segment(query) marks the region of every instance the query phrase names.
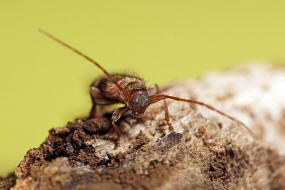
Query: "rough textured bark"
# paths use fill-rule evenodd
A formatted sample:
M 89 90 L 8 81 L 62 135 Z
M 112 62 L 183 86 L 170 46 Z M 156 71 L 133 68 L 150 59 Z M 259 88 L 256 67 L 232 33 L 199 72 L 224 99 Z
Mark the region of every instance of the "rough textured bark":
M 138 120 L 127 116 L 120 121 L 120 129 L 122 133 L 119 149 L 114 150 L 114 143 L 105 138 L 110 129 L 109 114 L 105 114 L 105 118 L 83 119 L 68 123 L 65 127 L 50 130 L 49 135 L 39 148 L 30 149 L 15 171 L 16 183 L 12 190 L 57 189 L 169 189 L 285 189 L 285 97 L 285 72 L 284 68 L 265 65 L 257 65 L 246 68 L 233 70 L 223 73 L 210 73 L 198 81 L 190 81 L 183 83 L 175 83 L 164 88 L 163 93 L 181 97 L 199 100 L 208 103 L 246 123 L 257 135 L 259 139 L 253 139 L 246 130 L 236 123 L 207 109 L 194 105 L 168 100 L 170 119 L 175 131 L 170 133 L 164 119 L 163 102 L 156 103 L 147 109 L 143 119 Z M 98 127 L 98 120 L 103 121 L 104 125 Z

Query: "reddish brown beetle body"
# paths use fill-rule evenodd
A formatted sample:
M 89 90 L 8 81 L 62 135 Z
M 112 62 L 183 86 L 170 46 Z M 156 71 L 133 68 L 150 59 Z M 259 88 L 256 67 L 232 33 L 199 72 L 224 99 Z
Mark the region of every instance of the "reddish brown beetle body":
M 86 55 L 62 41 L 58 39 L 50 34 L 42 30 L 39 31 L 43 33 L 52 39 L 83 57 L 97 66 L 106 76 L 94 81 L 90 88 L 90 93 L 92 98 L 93 106 L 91 112 L 90 117 L 94 116 L 96 112 L 96 107 L 97 105 L 101 106 L 110 105 L 118 103 L 124 104 L 125 106 L 115 109 L 112 115 L 112 124 L 115 131 L 117 135 L 114 139 L 115 143 L 115 148 L 118 147 L 118 141 L 120 137 L 120 132 L 116 123 L 126 111 L 131 111 L 132 116 L 138 116 L 143 114 L 145 110 L 149 105 L 157 102 L 163 100 L 164 102 L 165 120 L 169 127 L 169 131 L 174 131 L 173 127 L 169 121 L 169 116 L 168 107 L 166 103 L 166 99 L 171 99 L 177 101 L 179 101 L 196 104 L 203 106 L 224 116 L 238 123 L 246 129 L 247 129 L 250 134 L 255 137 L 254 133 L 244 124 L 240 121 L 233 117 L 205 103 L 196 100 L 186 99 L 181 98 L 167 95 L 159 94 L 157 96 L 159 89 L 157 85 L 152 85 L 148 88 L 147 88 L 143 79 L 134 76 L 121 74 L 110 74 L 100 65 L 95 61 Z
M 125 104 L 128 109 L 132 110 L 132 114 L 135 115 L 143 114 L 145 110 L 148 106 L 150 102 L 149 94 L 144 80 L 134 76 L 122 74 L 111 74 L 112 77 L 116 82 L 119 85 L 128 92 L 132 100 L 133 101 L 129 101 L 119 89 L 115 84 L 106 77 L 102 77 L 94 81 L 90 88 L 90 93 L 92 98 L 93 104 L 93 112 L 96 105 L 108 105 L 117 103 L 121 103 Z

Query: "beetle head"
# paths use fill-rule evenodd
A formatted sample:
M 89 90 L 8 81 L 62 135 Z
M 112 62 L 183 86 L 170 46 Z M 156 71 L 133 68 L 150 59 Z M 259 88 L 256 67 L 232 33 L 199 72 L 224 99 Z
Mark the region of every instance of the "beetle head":
M 128 101 L 126 104 L 128 108 L 133 112 L 131 113 L 135 116 L 138 116 L 144 113 L 145 109 L 150 105 L 150 98 L 146 90 L 138 89 L 139 90 L 134 90 L 131 94 L 132 101 Z

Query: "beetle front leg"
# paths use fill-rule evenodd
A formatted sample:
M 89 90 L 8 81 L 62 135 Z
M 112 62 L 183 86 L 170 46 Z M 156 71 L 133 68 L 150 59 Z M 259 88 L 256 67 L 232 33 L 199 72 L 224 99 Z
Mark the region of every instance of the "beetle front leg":
M 113 139 L 115 144 L 114 150 L 115 149 L 119 147 L 119 143 L 118 142 L 120 138 L 120 131 L 117 125 L 116 124 L 116 123 L 128 109 L 127 107 L 121 107 L 119 108 L 118 108 L 113 112 L 112 117 L 112 123 L 114 130 L 116 134 L 116 137 Z

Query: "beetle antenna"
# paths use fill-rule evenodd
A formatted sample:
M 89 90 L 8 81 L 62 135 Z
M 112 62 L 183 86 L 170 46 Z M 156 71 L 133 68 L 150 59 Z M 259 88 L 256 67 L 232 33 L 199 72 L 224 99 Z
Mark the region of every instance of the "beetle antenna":
M 173 100 L 186 102 L 200 105 L 205 107 L 217 113 L 218 113 L 223 116 L 226 117 L 231 120 L 236 122 L 246 129 L 250 134 L 253 138 L 257 139 L 257 137 L 252 131 L 252 130 L 247 127 L 244 123 L 233 117 L 217 109 L 212 106 L 202 102 L 194 100 L 189 99 L 185 99 L 172 96 L 164 95 L 155 95 L 150 97 L 151 101 L 151 103 L 155 103 L 161 100 L 167 99 L 171 99 Z
M 127 91 L 120 86 L 106 70 L 98 63 L 88 56 L 76 49 L 72 47 L 66 43 L 56 37 L 45 31 L 41 29 L 39 29 L 39 33 L 40 32 L 47 36 L 53 40 L 57 42 L 67 48 L 73 51 L 77 54 L 91 62 L 95 65 L 106 75 L 108 79 L 114 83 L 124 94 L 126 98 L 130 101 L 132 101 L 131 97 L 130 96 Z

